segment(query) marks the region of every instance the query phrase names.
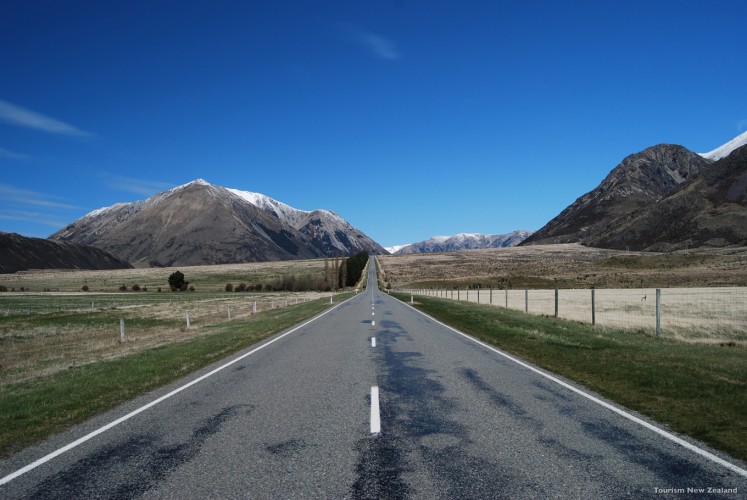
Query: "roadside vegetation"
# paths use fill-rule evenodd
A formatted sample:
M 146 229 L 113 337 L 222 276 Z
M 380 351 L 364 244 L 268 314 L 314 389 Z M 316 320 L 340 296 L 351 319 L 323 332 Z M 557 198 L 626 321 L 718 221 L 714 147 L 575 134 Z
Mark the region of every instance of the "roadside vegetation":
M 19 382 L 0 385 L 0 457 L 6 457 L 28 446 L 142 394 L 175 380 L 267 338 L 321 312 L 331 305 L 327 297 L 312 301 L 270 310 L 240 319 L 204 326 L 200 336 L 134 352 L 118 358 L 85 363 L 46 375 L 41 375 Z M 80 316 L 67 321 L 98 322 L 100 318 Z M 347 299 L 351 293 L 337 294 L 334 300 L 338 302 Z M 20 340 L 3 338 L 0 345 L 4 350 L 8 343 Z M 144 323 L 143 327 L 159 326 Z
M 582 384 L 605 397 L 668 426 L 675 431 L 696 438 L 741 460 L 747 460 L 747 366 L 747 349 L 728 342 L 713 345 L 689 344 L 634 333 L 601 328 L 575 322 L 525 314 L 521 312 L 489 306 L 428 297 L 417 297 L 415 307 L 449 325 L 550 371 Z M 411 296 L 403 294 L 391 294 L 408 303 Z

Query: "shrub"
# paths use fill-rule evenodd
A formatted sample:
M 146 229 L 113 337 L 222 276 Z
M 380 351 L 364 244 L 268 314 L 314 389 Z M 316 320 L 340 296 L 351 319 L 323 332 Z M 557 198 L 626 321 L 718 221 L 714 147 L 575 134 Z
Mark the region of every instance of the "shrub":
M 189 283 L 188 281 L 185 281 L 185 275 L 179 271 L 176 271 L 170 275 L 168 279 L 169 285 L 171 290 L 174 291 L 179 290 L 183 291 L 187 290 Z
M 244 292 L 247 290 L 247 286 L 245 283 L 241 283 L 236 287 L 235 291 L 240 292 Z
M 127 291 L 127 286 L 125 285 L 121 285 L 119 288 L 120 291 Z
M 7 292 L 8 290 L 6 286 L 2 285 L 0 285 L 0 292 Z
M 194 285 L 190 285 L 188 289 L 189 289 L 190 292 L 195 292 L 196 289 L 195 289 Z
M 160 287 L 158 287 L 157 290 L 158 293 L 161 293 L 162 292 L 162 288 Z
M 88 292 L 89 290 L 89 289 L 88 285 L 83 285 L 81 289 L 84 292 Z
M 136 283 L 132 285 L 131 290 L 135 292 L 139 292 L 141 289 L 139 285 L 139 284 Z
M 225 286 L 225 291 L 228 292 L 232 292 L 234 288 L 233 284 L 231 283 L 227 283 Z

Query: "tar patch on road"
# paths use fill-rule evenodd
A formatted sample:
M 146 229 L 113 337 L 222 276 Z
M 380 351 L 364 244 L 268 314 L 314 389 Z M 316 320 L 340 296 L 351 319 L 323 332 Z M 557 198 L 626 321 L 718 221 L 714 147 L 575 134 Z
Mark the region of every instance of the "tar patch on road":
M 106 446 L 74 464 L 68 469 L 53 476 L 42 482 L 35 491 L 28 496 L 33 499 L 68 498 L 112 498 L 121 499 L 136 498 L 168 476 L 180 466 L 194 459 L 208 438 L 219 432 L 222 426 L 245 406 L 240 405 L 225 408 L 211 417 L 200 422 L 186 441 L 179 443 L 164 443 L 162 437 L 154 433 L 136 435 L 123 441 Z
M 352 487 L 351 495 L 353 499 L 398 499 L 407 498 L 411 492 L 402 476 L 406 465 L 403 455 L 401 443 L 397 443 L 397 438 L 392 435 L 377 435 L 359 441 L 355 447 L 359 454 L 359 459 L 356 468 L 357 478 Z

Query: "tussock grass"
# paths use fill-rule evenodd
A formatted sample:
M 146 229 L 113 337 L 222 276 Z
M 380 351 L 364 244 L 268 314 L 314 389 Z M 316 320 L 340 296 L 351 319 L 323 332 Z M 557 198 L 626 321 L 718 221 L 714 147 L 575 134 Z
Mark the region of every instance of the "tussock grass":
M 667 339 L 656 339 L 646 335 L 600 328 L 569 321 L 531 315 L 495 307 L 428 297 L 417 297 L 416 307 L 441 321 L 546 369 L 575 381 L 624 406 L 665 424 L 675 431 L 694 437 L 741 460 L 747 460 L 747 378 L 747 348 L 726 342 L 719 345 L 689 344 Z M 409 302 L 409 295 L 399 294 L 401 300 Z

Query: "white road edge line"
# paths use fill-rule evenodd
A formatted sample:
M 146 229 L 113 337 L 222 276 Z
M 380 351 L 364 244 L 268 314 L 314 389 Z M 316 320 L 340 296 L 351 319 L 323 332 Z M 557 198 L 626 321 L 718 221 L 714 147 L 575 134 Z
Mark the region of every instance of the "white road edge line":
M 379 405 L 379 390 L 378 386 L 372 386 L 371 389 L 371 400 L 370 423 L 371 434 L 376 434 L 381 432 L 380 412 Z
M 435 322 L 472 341 L 532 371 L 560 385 L 585 398 L 606 408 L 631 421 L 638 424 L 683 447 L 742 476 L 747 477 L 747 470 L 730 463 L 715 455 L 692 444 L 631 414 L 593 396 L 579 389 L 520 360 L 466 334 L 436 319 L 404 302 L 400 302 Z
M 51 453 L 12 473 L 0 479 L 0 485 L 3 485 L 24 474 L 38 467 L 64 453 L 103 433 L 171 397 L 200 382 L 245 358 L 304 327 L 336 309 L 347 301 L 344 301 L 339 304 L 316 316 L 310 320 L 298 326 L 260 346 L 180 387 L 96 430 Z

